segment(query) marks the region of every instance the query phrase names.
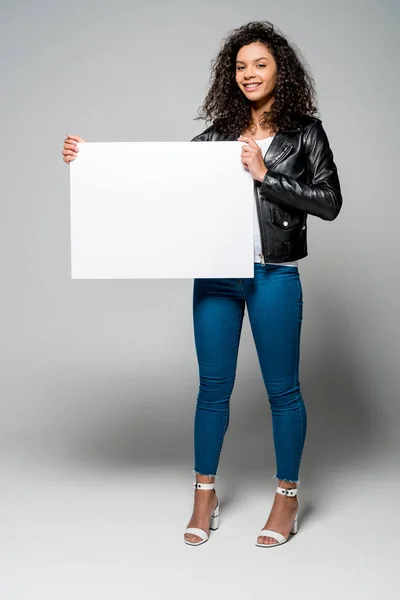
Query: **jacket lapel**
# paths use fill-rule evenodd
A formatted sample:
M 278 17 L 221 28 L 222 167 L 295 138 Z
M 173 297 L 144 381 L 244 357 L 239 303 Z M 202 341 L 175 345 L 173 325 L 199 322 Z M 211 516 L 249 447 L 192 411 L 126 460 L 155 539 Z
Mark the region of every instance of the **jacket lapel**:
M 271 168 L 283 160 L 287 154 L 289 154 L 293 147 L 293 145 L 289 138 L 282 132 L 277 132 L 270 145 L 264 157 L 264 162 L 267 168 Z M 235 141 L 238 136 L 234 134 L 222 134 L 220 141 Z
M 267 168 L 272 168 L 282 160 L 283 160 L 288 153 L 292 150 L 293 146 L 292 142 L 281 132 L 277 132 L 266 152 L 264 158 L 264 162 Z

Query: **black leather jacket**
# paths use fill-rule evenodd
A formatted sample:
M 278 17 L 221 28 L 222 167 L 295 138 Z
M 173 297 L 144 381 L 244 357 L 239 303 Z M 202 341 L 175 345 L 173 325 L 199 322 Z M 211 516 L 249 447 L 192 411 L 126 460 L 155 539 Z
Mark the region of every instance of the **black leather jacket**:
M 264 162 L 268 170 L 262 183 L 254 180 L 254 189 L 260 229 L 262 252 L 260 256 L 261 264 L 272 262 L 277 263 L 298 260 L 308 255 L 307 244 L 307 213 L 331 222 L 337 217 L 342 205 L 341 189 L 336 166 L 326 133 L 319 118 L 307 116 L 303 119 L 302 126 L 292 130 L 280 130 L 275 136 L 264 157 Z M 219 133 L 212 125 L 190 141 L 231 141 L 240 136 L 230 136 Z M 260 198 L 257 192 L 258 187 Z

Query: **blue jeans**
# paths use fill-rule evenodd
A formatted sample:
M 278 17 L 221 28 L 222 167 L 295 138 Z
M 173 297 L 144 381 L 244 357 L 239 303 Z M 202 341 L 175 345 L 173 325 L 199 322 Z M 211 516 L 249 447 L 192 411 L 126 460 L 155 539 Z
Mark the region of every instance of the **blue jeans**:
M 254 278 L 199 278 L 194 280 L 193 293 L 193 323 L 200 382 L 194 421 L 194 472 L 206 475 L 216 475 L 223 441 L 228 427 L 230 399 L 235 379 L 239 344 L 245 307 L 247 305 L 249 320 L 270 405 L 276 462 L 275 478 L 298 483 L 299 468 L 306 434 L 307 418 L 299 381 L 299 357 L 301 325 L 303 316 L 303 304 L 302 289 L 298 267 L 254 263 Z

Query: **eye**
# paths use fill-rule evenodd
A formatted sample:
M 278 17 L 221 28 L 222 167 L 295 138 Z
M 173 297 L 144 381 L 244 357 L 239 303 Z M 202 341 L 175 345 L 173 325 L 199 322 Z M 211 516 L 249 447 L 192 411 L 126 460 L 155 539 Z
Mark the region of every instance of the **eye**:
M 258 67 L 266 67 L 266 65 L 265 64 L 261 64 L 261 63 L 256 66 Z M 241 70 L 245 67 L 241 66 L 239 66 L 238 65 L 237 70 Z

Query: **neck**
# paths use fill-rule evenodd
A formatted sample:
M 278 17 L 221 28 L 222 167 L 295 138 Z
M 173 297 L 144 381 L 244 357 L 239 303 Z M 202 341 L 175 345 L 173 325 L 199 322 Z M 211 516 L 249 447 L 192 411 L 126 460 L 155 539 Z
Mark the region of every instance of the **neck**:
M 271 108 L 273 101 L 273 97 L 268 97 L 257 101 L 251 102 L 251 111 L 252 119 L 255 123 L 259 123 L 260 118 L 264 112 L 269 111 Z

